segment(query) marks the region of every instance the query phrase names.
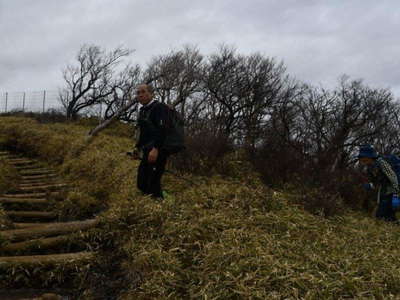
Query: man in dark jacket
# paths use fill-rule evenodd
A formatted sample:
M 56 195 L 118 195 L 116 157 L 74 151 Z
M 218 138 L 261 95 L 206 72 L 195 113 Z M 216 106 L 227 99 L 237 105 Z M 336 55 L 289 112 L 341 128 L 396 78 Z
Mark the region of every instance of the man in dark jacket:
M 399 194 L 399 186 L 397 176 L 391 166 L 386 160 L 379 156 L 371 145 L 364 145 L 360 147 L 360 151 L 358 156 L 360 163 L 366 165 L 370 182 L 364 184 L 364 188 L 371 190 L 377 187 L 378 189 L 378 208 L 376 212 L 376 217 L 379 219 L 383 219 L 387 221 L 396 221 L 395 211 L 392 206 L 392 199 Z
M 142 105 L 138 119 L 138 125 L 139 135 L 135 146 L 142 154 L 141 161 L 138 169 L 137 180 L 137 186 L 144 194 L 151 195 L 156 198 L 163 198 L 161 186 L 161 179 L 164 172 L 168 157 L 168 153 L 162 148 L 166 137 L 166 124 L 168 117 L 168 112 L 165 106 L 153 99 L 153 89 L 151 85 L 145 84 L 137 86 L 137 99 Z

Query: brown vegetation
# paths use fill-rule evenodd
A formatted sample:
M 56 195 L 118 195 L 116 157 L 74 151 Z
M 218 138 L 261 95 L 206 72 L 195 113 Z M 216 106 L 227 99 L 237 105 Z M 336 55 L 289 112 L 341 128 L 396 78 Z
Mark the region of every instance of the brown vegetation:
M 400 236 L 394 226 L 375 221 L 367 216 L 344 209 L 341 198 L 328 194 L 322 189 L 300 189 L 293 185 L 280 192 L 265 186 L 246 160 L 247 154 L 234 151 L 221 156 L 221 163 L 229 175 L 217 175 L 203 176 L 184 174 L 182 178 L 166 174 L 165 185 L 168 195 L 162 203 L 140 195 L 134 187 L 136 163 L 123 154 L 132 146 L 132 141 L 125 137 L 112 136 L 114 128 L 109 128 L 86 148 L 82 148 L 88 127 L 73 125 L 41 125 L 31 120 L 16 118 L 1 118 L 0 133 L 4 135 L 3 145 L 22 150 L 58 166 L 60 171 L 72 184 L 65 203 L 60 203 L 60 216 L 66 220 L 76 215 L 85 218 L 101 213 L 100 227 L 85 234 L 85 238 L 97 252 L 94 262 L 83 266 L 80 276 L 82 297 L 89 299 L 104 297 L 124 299 L 209 298 L 213 299 L 246 298 L 278 299 L 283 298 L 333 299 L 344 298 L 390 298 L 399 293 L 398 283 L 400 276 L 397 257 Z M 59 268 L 44 268 L 37 270 L 39 279 L 45 281 L 48 274 L 75 274 L 64 265 Z M 9 282 L 20 276 L 19 283 L 23 282 L 24 267 L 20 266 L 7 276 Z M 307 205 L 311 205 L 312 215 L 306 212 Z M 324 205 L 334 202 L 333 208 Z

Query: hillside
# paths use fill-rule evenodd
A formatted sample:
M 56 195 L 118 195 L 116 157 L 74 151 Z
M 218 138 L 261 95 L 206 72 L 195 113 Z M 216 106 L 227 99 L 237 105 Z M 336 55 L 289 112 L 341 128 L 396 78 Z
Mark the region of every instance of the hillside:
M 24 118 L 2 117 L 0 121 L 0 147 L 38 160 L 55 168 L 71 184 L 65 195 L 53 204 L 60 221 L 83 220 L 99 216 L 100 226 L 85 233 L 84 240 L 95 253 L 93 260 L 75 280 L 77 293 L 84 299 L 199 299 L 286 299 L 397 298 L 400 293 L 400 269 L 399 252 L 400 233 L 397 226 L 376 221 L 368 215 L 347 210 L 341 215 L 329 218 L 307 212 L 295 199 L 300 196 L 294 189 L 279 191 L 264 186 L 257 174 L 238 164 L 231 164 L 235 175 L 229 178 L 216 175 L 202 177 L 189 174 L 174 175 L 166 173 L 163 184 L 169 195 L 161 202 L 140 195 L 135 186 L 137 162 L 124 155 L 133 145 L 130 129 L 121 124 L 107 130 L 85 148 L 85 135 L 90 127 L 84 124 L 40 124 L 33 120 Z M 54 270 L 35 268 L 34 272 L 28 267 L 13 266 L 5 269 L 8 279 L 1 288 L 14 288 L 22 285 L 43 288 L 31 275 L 56 273 L 58 280 L 51 282 L 63 288 L 63 268 Z M 2 193 L 6 191 L 12 168 L 3 164 L 0 173 Z

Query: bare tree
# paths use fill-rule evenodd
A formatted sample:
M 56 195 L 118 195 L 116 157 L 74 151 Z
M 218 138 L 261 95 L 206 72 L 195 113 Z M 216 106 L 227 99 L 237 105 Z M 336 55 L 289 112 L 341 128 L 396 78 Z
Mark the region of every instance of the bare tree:
M 114 93 L 117 84 L 114 78 L 114 74 L 117 66 L 123 58 L 131 54 L 131 50 L 126 49 L 119 47 L 112 51 L 108 52 L 95 45 L 83 45 L 76 56 L 77 64 L 73 65 L 68 65 L 63 71 L 63 77 L 66 83 L 66 86 L 61 93 L 60 100 L 65 108 L 68 120 L 76 117 L 79 111 L 92 105 L 100 103 L 103 99 Z
M 109 119 L 113 117 L 117 112 L 129 102 L 135 98 L 135 90 L 138 85 L 142 82 L 141 71 L 139 64 L 134 66 L 128 66 L 118 74 L 118 76 L 115 82 L 115 88 L 112 94 L 104 98 L 103 102 L 106 106 L 104 114 L 104 119 Z M 134 102 L 119 118 L 120 120 L 129 121 L 129 122 L 134 121 L 135 115 L 137 108 L 137 102 Z
M 186 46 L 183 50 L 174 51 L 166 55 L 161 55 L 152 59 L 145 72 L 146 73 L 145 78 L 154 78 L 153 84 L 155 88 L 156 97 L 162 102 L 166 103 L 174 107 L 180 106 L 180 111 L 183 116 L 185 113 L 185 107 L 186 103 L 191 101 L 198 96 L 198 94 L 202 92 L 203 72 L 203 57 L 195 47 Z
M 301 103 L 304 96 L 308 91 L 308 86 L 297 83 L 294 83 L 289 85 L 281 95 L 278 103 L 272 107 L 269 115 L 270 117 L 265 127 L 262 135 L 264 139 L 266 139 L 267 144 L 272 143 L 281 147 L 291 148 L 292 150 L 305 159 L 307 158 L 307 154 L 309 153 L 306 139 L 307 133 L 307 128 L 303 122 L 302 124 L 301 111 L 302 107 L 297 104 Z
M 237 54 L 233 48 L 222 46 L 219 52 L 210 56 L 205 78 L 205 87 L 209 96 L 209 102 L 216 104 L 210 106 L 213 119 L 218 120 L 219 126 L 217 129 L 222 130 L 226 135 L 230 135 L 240 140 L 246 140 L 245 143 L 254 147 L 264 122 L 267 118 L 271 106 L 279 100 L 281 94 L 284 90 L 285 81 L 287 80 L 283 63 L 276 63 L 274 59 L 264 57 L 259 54 L 244 56 Z
M 283 63 L 276 63 L 274 59 L 265 57 L 259 54 L 254 54 L 244 58 L 243 63 L 242 79 L 240 89 L 239 105 L 241 122 L 239 126 L 241 131 L 242 139 L 248 149 L 255 149 L 263 129 L 270 116 L 269 115 L 272 107 L 277 104 L 281 99 L 290 95 L 297 89 L 297 84 L 289 79 L 285 73 L 286 71 Z
M 342 77 L 339 88 L 334 92 L 339 101 L 335 103 L 333 113 L 334 126 L 329 126 L 330 142 L 326 150 L 327 155 L 331 155 L 332 171 L 338 168 L 344 168 L 348 165 L 351 151 L 361 143 L 368 140 L 372 140 L 385 132 L 390 119 L 390 115 L 389 111 L 393 100 L 393 95 L 388 89 L 376 89 L 368 87 L 359 80 L 349 81 L 347 77 Z
M 385 128 L 382 129 L 382 133 L 374 139 L 370 140 L 366 140 L 365 143 L 373 143 L 380 153 L 390 154 L 388 153 L 400 155 L 400 105 L 399 101 L 389 103 L 387 106 L 384 113 L 384 119 L 381 123 L 385 122 Z M 379 125 L 373 124 L 370 126 L 379 127 Z
M 302 93 L 291 102 L 292 107 L 291 111 L 295 112 L 292 118 L 289 118 L 292 124 L 288 125 L 288 109 L 279 117 L 280 123 L 286 125 L 288 139 L 295 142 L 297 146 L 302 145 L 300 150 L 320 169 L 334 171 L 338 169 L 343 169 L 353 162 L 352 157 L 357 146 L 366 142 L 372 142 L 381 135 L 390 124 L 390 116 L 393 116 L 391 103 L 393 98 L 389 90 L 381 89 L 373 89 L 363 84 L 361 80 L 350 81 L 346 76 L 339 81 L 339 87 L 332 91 L 328 91 L 322 88 L 317 88 L 310 86 L 304 86 Z

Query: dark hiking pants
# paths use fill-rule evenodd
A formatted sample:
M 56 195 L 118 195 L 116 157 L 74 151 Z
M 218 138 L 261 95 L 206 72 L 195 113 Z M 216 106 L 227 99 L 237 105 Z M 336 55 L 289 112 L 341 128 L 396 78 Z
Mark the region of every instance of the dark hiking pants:
M 392 194 L 388 194 L 390 195 L 380 195 L 380 200 L 377 211 L 376 212 L 376 217 L 383 220 L 388 221 L 394 222 L 397 220 L 395 214 L 395 212 L 392 207 Z
M 156 198 L 163 198 L 161 186 L 161 180 L 163 173 L 164 173 L 168 155 L 164 152 L 160 151 L 156 162 L 152 164 L 148 162 L 148 157 L 149 151 L 144 151 L 143 156 L 138 169 L 137 180 L 137 185 L 138 189 L 142 191 L 146 195 L 151 195 Z

